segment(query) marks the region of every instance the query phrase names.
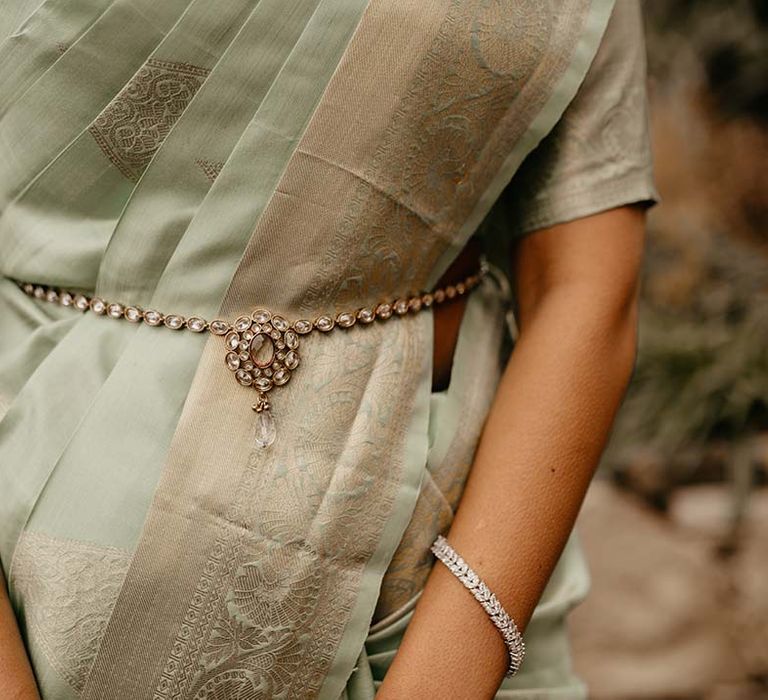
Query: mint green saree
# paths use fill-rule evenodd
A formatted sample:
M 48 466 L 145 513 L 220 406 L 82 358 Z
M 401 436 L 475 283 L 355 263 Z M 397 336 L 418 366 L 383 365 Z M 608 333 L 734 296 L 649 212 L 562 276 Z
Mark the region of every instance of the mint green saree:
M 468 0 L 162 0 L 0 0 L 0 560 L 44 699 L 371 699 L 393 656 L 430 567 L 428 545 L 450 522 L 508 351 L 504 245 L 538 226 L 652 196 L 643 110 L 626 109 L 628 93 L 643 96 L 636 2 L 616 3 L 612 47 L 604 40 L 612 1 Z M 448 389 L 431 391 L 432 321 L 429 312 L 304 341 L 301 369 L 275 402 L 278 438 L 268 450 L 254 450 L 249 438 L 252 397 L 227 375 L 219 339 L 111 321 L 26 297 L 12 280 L 56 285 L 139 306 L 213 318 L 234 318 L 261 305 L 294 319 L 361 306 L 434 285 L 471 235 L 480 229 L 498 271 L 470 295 Z M 499 698 L 581 698 L 586 692 L 570 668 L 564 616 L 588 590 L 588 575 L 574 533 L 525 635 L 529 653 L 521 673 L 501 688 Z M 627 68 L 599 72 L 601 41 L 607 62 Z

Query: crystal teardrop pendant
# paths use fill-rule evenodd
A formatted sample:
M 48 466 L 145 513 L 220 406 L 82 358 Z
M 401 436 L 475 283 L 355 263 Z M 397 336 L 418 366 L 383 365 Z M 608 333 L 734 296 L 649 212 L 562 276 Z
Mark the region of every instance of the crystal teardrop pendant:
M 265 448 L 271 445 L 274 441 L 276 437 L 276 428 L 274 419 L 271 413 L 269 403 L 264 394 L 260 394 L 258 402 L 253 406 L 256 416 L 254 423 L 253 437 L 255 446 L 261 448 Z

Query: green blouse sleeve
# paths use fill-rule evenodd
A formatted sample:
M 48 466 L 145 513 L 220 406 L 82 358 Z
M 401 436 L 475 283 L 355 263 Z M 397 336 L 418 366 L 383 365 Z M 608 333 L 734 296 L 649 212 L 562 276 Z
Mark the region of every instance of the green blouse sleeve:
M 648 121 L 645 44 L 639 0 L 622 0 L 616 4 L 595 58 L 577 94 L 555 127 L 529 155 L 503 193 L 507 234 L 519 235 L 630 203 L 641 202 L 651 205 L 659 200 L 654 181 Z

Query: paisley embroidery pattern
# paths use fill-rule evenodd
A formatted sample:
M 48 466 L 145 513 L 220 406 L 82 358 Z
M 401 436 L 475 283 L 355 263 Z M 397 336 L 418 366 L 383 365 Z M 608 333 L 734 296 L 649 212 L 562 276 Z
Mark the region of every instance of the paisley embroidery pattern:
M 507 149 L 527 127 L 527 118 L 508 119 L 520 100 L 519 110 L 529 110 L 547 95 L 548 79 L 570 55 L 571 43 L 577 38 L 586 3 L 581 0 L 559 10 L 556 18 L 549 0 L 529 0 L 511 5 L 500 0 L 453 1 L 432 46 L 427 47 L 420 65 L 348 207 L 344 221 L 330 242 L 320 273 L 309 288 L 302 305 L 306 311 L 331 305 L 342 307 L 356 300 L 375 298 L 388 288 L 423 288 L 428 275 L 500 165 Z
M 89 128 L 89 132 L 106 156 L 128 180 L 137 181 L 166 137 L 209 73 L 208 69 L 185 63 L 178 63 L 151 58 L 145 64 L 101 113 Z
M 14 557 L 11 582 L 24 602 L 23 613 L 25 622 L 30 631 L 32 657 L 42 653 L 76 692 L 82 691 L 130 563 L 130 554 L 122 550 L 79 541 L 56 538 L 40 532 L 25 531 L 20 538 Z
M 471 42 L 479 63 L 495 74 L 519 80 L 529 75 L 541 61 L 543 52 L 550 42 L 553 29 L 552 10 L 549 0 L 528 0 L 518 1 L 514 12 L 510 10 L 509 3 L 504 0 L 490 0 L 485 2 L 476 15 L 471 32 Z

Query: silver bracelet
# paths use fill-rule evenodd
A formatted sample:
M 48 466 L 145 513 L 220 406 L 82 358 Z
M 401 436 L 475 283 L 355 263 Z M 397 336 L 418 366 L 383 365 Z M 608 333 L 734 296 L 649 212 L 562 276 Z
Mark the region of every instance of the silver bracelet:
M 505 677 L 512 677 L 517 673 L 525 654 L 525 646 L 520 632 L 516 624 L 504 609 L 496 597 L 482 580 L 456 552 L 443 535 L 439 535 L 430 548 L 433 553 L 461 582 L 472 594 L 481 605 L 501 634 L 508 649 L 510 661 Z

